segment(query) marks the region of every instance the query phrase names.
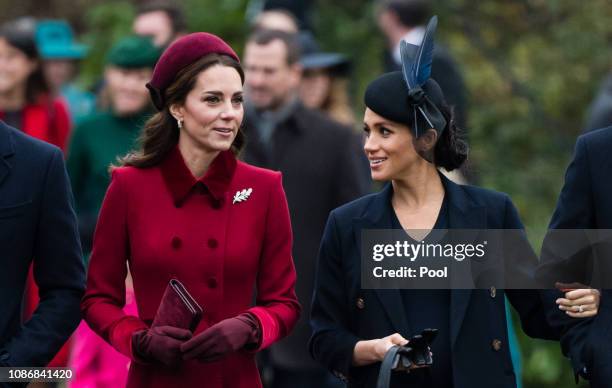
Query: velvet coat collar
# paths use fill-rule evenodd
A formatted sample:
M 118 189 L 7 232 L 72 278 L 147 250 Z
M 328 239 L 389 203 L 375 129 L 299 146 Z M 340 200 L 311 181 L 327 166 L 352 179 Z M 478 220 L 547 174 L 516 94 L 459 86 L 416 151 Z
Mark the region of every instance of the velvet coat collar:
M 180 151 L 176 145 L 161 163 L 161 171 L 166 187 L 170 192 L 176 207 L 180 207 L 192 192 L 200 187 L 204 193 L 208 193 L 213 206 L 217 206 L 221 205 L 225 197 L 225 193 L 228 189 L 236 168 L 237 162 L 235 155 L 229 150 L 220 152 L 213 161 L 205 174 L 202 178 L 198 179 L 194 177 L 188 168 Z

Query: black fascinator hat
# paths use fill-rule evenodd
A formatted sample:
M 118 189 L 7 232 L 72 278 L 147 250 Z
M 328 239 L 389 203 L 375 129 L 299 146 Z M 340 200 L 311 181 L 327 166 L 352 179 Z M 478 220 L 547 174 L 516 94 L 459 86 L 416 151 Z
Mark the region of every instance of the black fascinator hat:
M 437 25 L 437 17 L 433 15 L 428 24 L 421 45 L 416 47 L 401 40 L 400 47 L 402 66 L 402 71 L 387 73 L 382 75 L 370 83 L 366 90 L 364 98 L 365 105 L 378 114 L 390 120 L 405 124 L 410 127 L 417 138 L 428 129 L 433 128 L 440 135 L 447 125 L 447 120 L 438 108 L 446 104 L 444 96 L 437 82 L 430 78 L 434 44 L 433 38 Z

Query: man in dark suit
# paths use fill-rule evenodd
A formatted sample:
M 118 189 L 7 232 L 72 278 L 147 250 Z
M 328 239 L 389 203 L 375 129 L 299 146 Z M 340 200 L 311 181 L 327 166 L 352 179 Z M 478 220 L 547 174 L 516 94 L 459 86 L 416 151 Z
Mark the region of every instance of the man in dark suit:
M 612 159 L 609 155 L 612 151 L 612 126 L 594 131 L 579 137 L 575 149 L 574 157 L 566 172 L 565 181 L 549 226 L 550 230 L 563 229 L 612 229 Z M 561 293 L 550 291 L 544 301 L 548 304 L 547 318 L 550 325 L 562 329 L 564 333 L 561 342 L 563 352 L 570 357 L 575 373 L 591 380 L 591 387 L 612 387 L 612 350 L 612 291 L 603 289 L 598 316 L 584 320 L 573 320 L 555 306 L 554 301 Z M 592 250 L 581 250 L 576 257 L 571 257 L 561 262 L 554 252 L 568 252 L 568 249 L 559 249 L 559 244 L 580 244 L 575 240 L 590 232 L 578 232 L 569 239 L 560 232 L 556 239 L 553 231 L 547 236 L 542 251 L 542 263 L 539 270 L 542 277 L 549 277 L 553 274 L 583 277 L 563 281 L 576 281 L 588 284 L 590 275 L 587 268 L 592 258 L 585 256 Z M 608 278 L 607 285 L 612 274 L 608 271 L 602 275 Z
M 306 348 L 310 333 L 308 322 L 318 247 L 329 212 L 336 207 L 358 197 L 367 191 L 369 184 L 369 172 L 365 170 L 366 163 L 358 158 L 365 158 L 357 137 L 351 130 L 331 120 L 319 112 L 305 108 L 296 96 L 301 75 L 299 60 L 299 47 L 296 37 L 281 31 L 257 31 L 247 42 L 243 63 L 246 75 L 247 104 L 245 133 L 248 139 L 243 154 L 245 161 L 258 166 L 281 171 L 291 217 L 294 240 L 293 254 L 297 275 L 296 293 L 303 308 L 300 320 L 291 335 L 270 348 L 270 357 L 274 372 L 274 387 L 326 387 L 326 381 L 331 375 L 323 370 L 309 355 Z
M 0 121 L 0 269 L 0 366 L 41 367 L 48 363 L 77 326 L 80 319 L 80 300 L 85 287 L 85 272 L 78 235 L 71 191 L 61 151 L 56 147 L 30 137 Z M 22 324 L 21 319 L 22 301 L 28 270 L 33 263 L 34 278 L 39 288 L 40 302 L 31 319 Z

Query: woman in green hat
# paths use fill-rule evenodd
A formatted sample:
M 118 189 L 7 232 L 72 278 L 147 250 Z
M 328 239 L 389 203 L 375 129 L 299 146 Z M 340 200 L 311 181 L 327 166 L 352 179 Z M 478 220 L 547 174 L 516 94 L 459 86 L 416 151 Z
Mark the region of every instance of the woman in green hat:
M 145 83 L 151 78 L 154 66 L 161 52 L 148 38 L 131 36 L 118 41 L 107 54 L 107 62 L 104 72 L 105 89 L 103 93 L 107 106 L 100 111 L 88 116 L 76 127 L 70 144 L 67 163 L 75 198 L 84 253 L 89 254 L 94 230 L 100 206 L 109 182 L 108 167 L 119 155 L 123 155 L 132 148 L 142 126 L 152 111 Z

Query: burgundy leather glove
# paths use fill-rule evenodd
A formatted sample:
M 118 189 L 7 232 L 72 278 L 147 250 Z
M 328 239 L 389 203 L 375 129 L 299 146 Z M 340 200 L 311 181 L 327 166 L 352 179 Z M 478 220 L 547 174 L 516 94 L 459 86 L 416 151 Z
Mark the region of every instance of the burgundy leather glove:
M 158 326 L 149 329 L 136 332 L 132 335 L 132 346 L 135 356 L 145 362 L 160 362 L 167 366 L 176 366 L 182 362 L 180 346 L 192 337 L 191 331 L 185 329 L 168 326 Z
M 201 361 L 208 362 L 216 361 L 231 353 L 241 349 L 249 345 L 253 346 L 258 344 L 260 335 L 259 325 L 257 320 L 252 314 L 244 313 L 235 317 L 223 320 L 205 330 L 180 346 L 184 360 L 197 359 Z

